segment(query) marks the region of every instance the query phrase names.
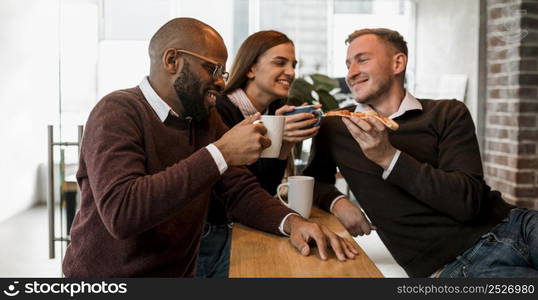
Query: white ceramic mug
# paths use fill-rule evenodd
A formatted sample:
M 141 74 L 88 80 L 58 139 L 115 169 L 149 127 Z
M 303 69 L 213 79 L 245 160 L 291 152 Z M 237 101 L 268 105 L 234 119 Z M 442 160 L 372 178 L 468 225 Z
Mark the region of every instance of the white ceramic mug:
M 313 200 L 314 178 L 309 176 L 288 176 L 288 182 L 280 184 L 277 188 L 277 195 L 280 200 L 287 206 L 291 209 L 297 212 L 305 218 L 309 218 L 311 213 L 311 209 Z M 285 203 L 280 196 L 279 189 L 285 186 L 288 186 L 288 203 Z
M 280 153 L 285 125 L 285 116 L 262 115 L 260 120 L 267 129 L 267 132 L 265 136 L 271 140 L 271 146 L 263 150 L 261 154 L 261 158 L 278 158 Z M 258 121 L 253 122 L 258 124 Z

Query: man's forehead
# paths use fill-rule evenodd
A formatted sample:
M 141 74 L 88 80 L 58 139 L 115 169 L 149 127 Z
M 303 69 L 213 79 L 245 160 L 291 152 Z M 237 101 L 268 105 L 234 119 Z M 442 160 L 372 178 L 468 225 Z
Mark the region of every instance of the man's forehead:
M 376 35 L 371 34 L 367 34 L 358 37 L 351 41 L 348 47 L 348 51 L 350 50 L 354 50 L 369 49 L 379 45 L 380 42 Z
M 383 41 L 380 40 L 376 35 L 372 34 L 366 34 L 356 38 L 348 45 L 347 52 L 347 59 L 350 59 L 360 54 L 377 53 L 383 50 L 385 50 Z
M 227 49 L 220 35 L 210 28 L 206 28 L 196 34 L 189 32 L 187 33 L 178 31 L 177 34 L 173 35 L 164 49 L 173 48 L 190 51 L 196 53 L 220 64 L 225 64 L 228 56 Z
M 205 53 L 205 55 L 214 60 L 222 64 L 225 64 L 228 56 L 227 50 L 226 46 L 220 36 L 214 35 L 210 35 L 204 44 L 205 44 L 201 50 Z
M 221 49 L 212 48 L 208 49 L 208 50 L 205 55 L 206 56 L 209 58 L 222 65 L 225 65 L 227 60 L 228 55 L 227 54 L 226 48 L 225 47 Z

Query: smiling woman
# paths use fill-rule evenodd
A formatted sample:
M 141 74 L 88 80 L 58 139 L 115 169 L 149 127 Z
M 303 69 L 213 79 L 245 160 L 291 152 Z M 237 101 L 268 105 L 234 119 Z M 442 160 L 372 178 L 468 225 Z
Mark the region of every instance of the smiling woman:
M 253 101 L 254 106 L 258 108 L 266 108 L 270 103 L 276 99 L 280 99 L 287 98 L 291 84 L 295 77 L 295 66 L 297 62 L 295 58 L 295 49 L 292 43 L 284 43 L 271 48 L 259 57 L 257 61 L 246 74 L 248 81 L 245 92 L 250 96 Z
M 217 99 L 217 108 L 223 120 L 228 126 L 232 127 L 246 118 L 258 112 L 263 114 L 280 115 L 295 110 L 294 106 L 282 105 L 289 94 L 290 88 L 295 78 L 295 67 L 297 63 L 294 44 L 285 34 L 272 30 L 255 32 L 245 40 L 237 52 L 223 96 Z M 278 158 L 262 158 L 247 167 L 255 175 L 263 188 L 273 196 L 276 192 L 276 188 L 282 180 L 290 151 L 295 143 L 313 137 L 318 131 L 319 127 L 307 128 L 317 122 L 317 118 L 311 113 L 299 113 L 286 118 L 283 141 Z M 231 235 L 226 212 L 216 197 L 211 203 L 206 228 L 201 244 L 197 277 L 227 277 L 228 273 L 230 239 Z

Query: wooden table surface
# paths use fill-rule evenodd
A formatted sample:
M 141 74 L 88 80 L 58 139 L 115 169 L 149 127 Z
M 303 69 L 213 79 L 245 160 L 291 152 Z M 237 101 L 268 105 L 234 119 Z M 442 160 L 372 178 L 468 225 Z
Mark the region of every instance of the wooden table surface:
M 302 256 L 293 246 L 287 237 L 279 236 L 267 233 L 236 223 L 233 226 L 229 277 L 235 278 L 260 277 L 264 278 L 285 277 L 384 277 L 380 271 L 366 254 L 353 240 L 338 220 L 332 215 L 313 206 L 310 221 L 325 225 L 341 236 L 353 241 L 360 253 L 355 259 L 340 262 L 331 249 L 329 259 L 325 261 L 320 260 L 317 248 L 312 248 L 310 256 Z

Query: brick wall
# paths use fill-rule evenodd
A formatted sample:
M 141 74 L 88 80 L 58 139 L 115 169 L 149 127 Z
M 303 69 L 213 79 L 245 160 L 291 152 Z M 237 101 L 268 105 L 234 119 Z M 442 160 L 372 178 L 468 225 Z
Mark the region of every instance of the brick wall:
M 493 188 L 502 192 L 505 200 L 516 205 L 538 209 L 538 1 L 518 0 L 487 0 L 487 84 L 484 162 L 486 180 Z

